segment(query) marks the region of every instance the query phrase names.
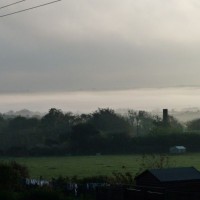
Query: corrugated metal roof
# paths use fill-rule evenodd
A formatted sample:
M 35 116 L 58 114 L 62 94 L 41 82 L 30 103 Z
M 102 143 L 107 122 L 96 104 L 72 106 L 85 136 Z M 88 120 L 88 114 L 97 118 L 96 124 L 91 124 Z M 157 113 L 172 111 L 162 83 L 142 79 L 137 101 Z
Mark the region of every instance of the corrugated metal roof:
M 181 181 L 200 180 L 200 172 L 196 169 L 193 167 L 183 167 L 181 168 L 172 168 L 160 169 L 156 169 L 146 170 L 148 171 L 160 181 L 163 182 Z

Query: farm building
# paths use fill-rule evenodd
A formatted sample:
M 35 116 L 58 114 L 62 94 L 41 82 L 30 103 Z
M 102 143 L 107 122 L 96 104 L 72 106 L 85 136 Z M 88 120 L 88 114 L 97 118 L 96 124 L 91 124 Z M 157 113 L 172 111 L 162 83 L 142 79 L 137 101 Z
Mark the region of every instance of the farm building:
M 177 187 L 175 188 L 187 186 L 188 190 L 190 186 L 198 185 L 200 188 L 200 172 L 196 169 L 193 167 L 181 167 L 179 168 L 173 168 L 159 169 L 155 169 L 147 170 L 142 173 L 135 178 L 136 184 L 138 186 L 151 186 L 168 188 L 172 188 Z
M 127 200 L 132 199 L 138 200 L 142 199 L 144 200 L 148 199 L 149 200 L 157 200 L 155 199 L 161 200 L 165 199 L 173 200 L 171 199 L 187 200 L 200 199 L 200 190 L 199 192 L 200 184 L 200 172 L 192 167 L 184 167 L 182 168 L 177 168 L 155 169 L 147 170 L 135 177 L 136 186 L 134 189 L 127 191 L 129 192 Z
M 181 154 L 186 152 L 186 148 L 183 146 L 172 146 L 174 147 L 170 147 L 169 152 L 173 154 Z
M 100 188 L 96 192 L 96 199 L 99 200 L 200 200 L 200 172 L 193 167 L 181 167 L 179 168 L 153 169 L 147 170 L 135 177 L 135 185 L 116 185 Z

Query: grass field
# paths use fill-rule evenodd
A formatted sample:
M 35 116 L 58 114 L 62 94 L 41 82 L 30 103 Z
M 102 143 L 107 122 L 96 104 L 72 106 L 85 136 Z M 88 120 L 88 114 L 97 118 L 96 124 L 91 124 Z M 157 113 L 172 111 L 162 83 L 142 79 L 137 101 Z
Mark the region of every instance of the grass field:
M 30 172 L 31 178 L 39 178 L 42 174 L 42 177 L 46 179 L 50 179 L 53 177 L 58 177 L 59 175 L 66 176 L 70 176 L 70 177 L 75 175 L 79 177 L 84 177 L 100 175 L 110 175 L 114 172 L 130 172 L 133 174 L 137 173 L 141 165 L 142 161 L 142 155 L 124 155 L 108 156 L 110 155 L 105 156 L 101 155 L 102 156 L 78 156 L 56 157 L 39 157 L 17 158 L 0 158 L 1 161 L 9 161 L 14 160 L 18 162 L 27 166 Z M 194 153 L 192 154 L 188 154 L 173 156 L 169 156 L 169 159 L 172 166 L 183 167 L 189 166 L 193 166 L 200 170 L 200 153 Z

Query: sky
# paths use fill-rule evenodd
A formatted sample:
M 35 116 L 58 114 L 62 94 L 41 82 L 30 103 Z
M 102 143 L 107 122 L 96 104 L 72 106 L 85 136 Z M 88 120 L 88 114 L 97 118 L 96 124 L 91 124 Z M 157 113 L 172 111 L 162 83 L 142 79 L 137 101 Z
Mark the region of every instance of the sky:
M 195 110 L 195 111 L 200 110 L 200 87 L 187 87 L 179 88 L 172 87 L 174 88 L 148 88 L 125 90 L 99 91 L 82 91 L 60 92 L 40 93 L 8 94 L 0 95 L 0 104 L 1 112 L 7 112 L 11 110 L 17 111 L 22 109 L 27 108 L 32 111 L 38 111 L 42 113 L 46 113 L 50 108 L 55 108 L 60 109 L 65 112 L 82 113 L 90 113 L 100 108 L 108 108 L 116 110 L 120 112 L 125 112 L 128 110 L 144 110 L 149 112 L 153 111 L 160 112 L 165 108 L 169 109 L 170 111 L 174 110 L 178 111 Z
M 152 88 L 186 86 L 200 86 L 200 58 L 199 54 L 200 50 L 200 2 L 196 0 L 170 0 L 166 1 L 154 0 L 76 0 L 63 0 L 53 4 L 29 11 L 5 17 L 0 17 L 0 42 L 1 46 L 0 53 L 0 95 L 9 94 L 60 93 L 82 91 L 119 91 L 140 88 Z M 27 0 L 23 2 L 0 10 L 0 15 L 2 15 L 41 4 L 50 2 L 52 0 Z M 0 7 L 17 1 L 15 0 L 4 0 L 0 2 Z

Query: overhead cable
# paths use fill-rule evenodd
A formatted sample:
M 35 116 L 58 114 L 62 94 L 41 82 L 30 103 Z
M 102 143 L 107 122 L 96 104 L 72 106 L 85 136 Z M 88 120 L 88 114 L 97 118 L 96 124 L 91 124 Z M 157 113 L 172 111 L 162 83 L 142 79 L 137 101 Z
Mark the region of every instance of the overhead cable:
M 53 1 L 43 4 L 41 4 L 37 6 L 31 7 L 21 10 L 9 13 L 2 15 L 0 15 L 0 18 L 12 15 L 23 12 L 34 9 L 45 6 L 51 4 L 56 3 L 60 1 L 63 1 L 61 0 L 55 0 L 57 1 Z
M 13 5 L 18 4 L 27 0 L 21 0 L 10 4 L 8 4 L 7 5 L 0 7 L 0 9 L 1 9 L 12 6 Z

